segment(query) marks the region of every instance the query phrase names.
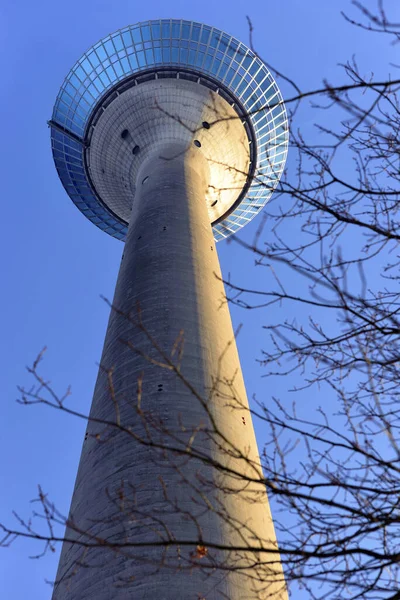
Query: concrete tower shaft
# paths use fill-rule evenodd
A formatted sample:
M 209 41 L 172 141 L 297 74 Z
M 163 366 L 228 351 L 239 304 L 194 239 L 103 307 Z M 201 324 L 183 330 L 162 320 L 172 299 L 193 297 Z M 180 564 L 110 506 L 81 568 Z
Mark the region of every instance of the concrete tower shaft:
M 114 600 L 124 599 L 147 600 L 206 599 L 255 600 L 265 599 L 282 600 L 287 598 L 278 554 L 244 551 L 250 546 L 276 550 L 276 540 L 264 485 L 246 484 L 232 472 L 254 479 L 260 478 L 261 470 L 238 356 L 205 198 L 211 170 L 200 149 L 179 142 L 158 147 L 143 163 L 137 175 L 137 189 L 113 304 L 119 310 L 111 312 L 102 358 L 72 502 L 67 538 L 82 542 L 99 538 L 116 545 L 114 549 L 87 548 L 64 543 L 53 600 L 79 599 Z M 199 531 L 208 555 L 197 559 L 195 545 L 188 543 L 199 538 Z M 167 538 L 181 542 L 180 549 L 173 545 L 166 551 L 156 545 Z M 170 360 L 179 367 L 179 374 L 168 368 Z M 124 430 L 98 422 L 119 423 Z M 195 457 L 181 454 L 190 446 Z M 150 547 L 129 548 L 129 542 Z M 212 562 L 221 569 L 210 569 Z

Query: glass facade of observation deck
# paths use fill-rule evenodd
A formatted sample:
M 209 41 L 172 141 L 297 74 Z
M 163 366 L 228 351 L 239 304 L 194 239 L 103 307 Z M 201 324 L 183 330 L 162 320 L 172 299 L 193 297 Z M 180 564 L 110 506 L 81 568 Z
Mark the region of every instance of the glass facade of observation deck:
M 288 143 L 288 128 L 285 108 L 278 87 L 263 62 L 241 42 L 217 29 L 198 23 L 181 20 L 157 20 L 143 23 L 122 29 L 105 38 L 87 51 L 71 70 L 60 89 L 52 116 L 52 142 L 53 154 L 58 173 L 66 190 L 76 205 L 89 219 L 103 230 L 121 240 L 125 239 L 127 225 L 101 203 L 91 185 L 86 173 L 84 162 L 84 144 L 85 130 L 94 108 L 102 97 L 121 81 L 144 70 L 171 67 L 206 75 L 225 86 L 242 105 L 254 129 L 257 148 L 257 163 L 254 177 L 245 197 L 229 216 L 213 226 L 215 240 L 220 240 L 236 232 L 253 218 L 269 199 L 281 176 L 286 159 Z

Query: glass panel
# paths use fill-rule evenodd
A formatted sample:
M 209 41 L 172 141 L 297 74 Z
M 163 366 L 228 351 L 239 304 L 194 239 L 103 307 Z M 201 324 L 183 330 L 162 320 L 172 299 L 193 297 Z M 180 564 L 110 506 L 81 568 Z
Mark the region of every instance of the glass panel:
M 153 24 L 151 25 L 152 35 L 153 39 L 159 39 L 160 37 L 160 25 L 158 24 Z
M 131 73 L 130 72 L 131 68 L 130 67 L 127 58 L 122 58 L 120 61 L 122 68 L 125 74 Z M 132 67 L 132 69 L 135 69 L 137 67 Z M 131 56 L 134 57 L 134 55 Z
M 259 64 L 257 62 L 253 62 L 249 70 L 250 74 L 254 77 L 258 71 L 259 69 Z
M 65 89 L 67 93 L 68 92 L 71 97 L 75 96 L 76 92 L 76 88 L 73 86 L 71 84 L 68 80 L 65 85 Z
M 141 51 L 137 53 L 137 59 L 140 67 L 142 67 L 146 66 L 146 62 L 144 53 L 145 52 Z
M 199 40 L 200 36 L 200 26 L 196 25 L 193 25 L 192 29 L 191 38 L 192 40 L 197 41 Z
M 228 69 L 228 65 L 227 65 L 224 63 L 223 63 L 218 75 L 221 79 L 224 79 L 226 73 Z
M 142 42 L 140 30 L 139 28 L 135 28 L 131 30 L 131 33 L 133 40 L 135 44 L 140 43 Z
M 111 82 L 114 82 L 117 78 L 116 71 L 115 73 L 114 67 L 116 70 L 116 65 L 119 63 L 114 63 L 114 65 L 113 66 L 109 66 L 106 70 L 106 72 Z
M 131 35 L 129 31 L 127 31 L 122 34 L 124 44 L 126 48 L 132 46 L 132 39 Z
M 182 27 L 181 39 L 186 39 L 186 40 L 190 39 L 190 25 L 186 24 L 183 24 Z
M 87 102 L 89 106 L 90 107 L 91 107 L 94 101 L 94 97 L 91 94 L 88 88 L 83 94 L 83 97 Z M 97 98 L 97 94 L 96 92 L 96 96 Z
M 220 32 L 218 31 L 213 30 L 213 31 L 210 42 L 210 46 L 214 48 L 217 48 L 220 37 Z
M 263 68 L 261 68 L 261 69 L 257 74 L 255 78 L 255 81 L 259 84 L 264 80 L 267 74 L 266 70 Z
M 90 91 L 93 96 L 93 97 L 97 99 L 98 95 L 104 91 L 104 87 L 105 87 L 99 78 L 98 76 L 93 82 L 94 83 L 88 86 L 88 90 Z
M 226 83 L 229 85 L 236 73 L 236 70 L 233 68 L 229 68 L 228 75 L 227 73 L 226 79 Z
M 181 47 L 180 54 L 180 62 L 186 64 L 187 64 L 188 55 L 188 51 L 186 49 L 182 48 Z
M 165 23 L 164 21 L 162 24 L 162 37 L 165 38 L 169 38 L 171 37 L 171 33 L 170 31 L 171 27 L 169 22 Z
M 215 59 L 211 69 L 213 74 L 216 75 L 218 72 L 220 66 L 222 62 L 216 59 Z
M 211 30 L 209 27 L 205 26 L 204 25 L 201 34 L 201 41 L 203 44 L 207 44 L 210 36 Z
M 72 102 L 72 98 L 63 90 L 60 94 L 60 97 L 67 106 L 70 106 Z
M 109 86 L 110 82 L 110 81 L 106 73 L 107 72 L 102 72 L 99 76 L 100 79 L 105 88 Z
M 110 39 L 108 41 L 104 43 L 104 47 L 107 54 L 110 58 L 115 52 L 115 49 Z
M 150 30 L 149 26 L 142 26 L 141 29 L 142 33 L 143 41 L 150 41 L 151 39 Z
M 282 106 L 278 105 L 279 106 L 275 106 L 271 111 L 271 117 L 274 118 L 278 116 L 278 115 L 282 113 Z
M 113 42 L 117 52 L 121 51 L 123 48 L 123 43 L 120 35 L 114 35 L 112 38 Z
M 81 66 L 87 74 L 90 74 L 93 69 L 93 68 L 87 58 L 85 58 L 80 62 Z
M 137 59 L 135 54 L 131 54 L 129 57 L 129 62 L 131 66 L 132 70 L 136 70 L 138 68 L 138 64 Z
M 194 50 L 190 50 L 189 53 L 188 60 L 188 64 L 195 65 L 196 52 Z
M 72 85 L 75 90 L 79 89 L 81 85 L 81 83 L 79 79 L 77 78 L 75 74 L 71 74 L 69 77 L 69 81 Z
M 237 47 L 238 49 L 238 44 L 235 40 L 231 40 L 226 50 L 226 52 L 230 57 L 234 57 L 236 53 Z
M 240 85 L 238 87 L 236 91 L 236 92 L 239 96 L 240 97 L 244 91 L 247 86 L 247 82 L 246 81 L 242 81 Z
M 257 126 L 257 130 L 259 130 L 264 126 L 267 124 L 268 120 L 266 116 L 264 116 L 258 121 Z
M 246 53 L 246 47 L 240 44 L 237 50 L 237 56 L 236 60 L 240 63 Z
M 75 123 L 71 122 L 70 126 L 70 130 L 79 135 L 81 135 L 83 133 L 81 128 L 76 125 Z
M 151 49 L 149 49 L 145 51 L 145 53 L 147 64 L 154 64 L 154 59 L 153 50 Z
M 60 116 L 60 112 L 63 116 L 66 116 L 68 113 L 68 107 L 64 104 L 61 102 L 60 101 L 56 109 L 56 114 Z
M 247 54 L 243 61 L 242 65 L 247 71 L 249 67 L 253 60 L 253 57 L 248 54 Z
M 85 80 L 86 76 L 85 71 L 79 66 L 77 66 L 75 70 L 75 72 L 77 76 L 82 82 Z
M 223 34 L 220 41 L 218 45 L 218 49 L 225 54 L 229 46 L 230 38 L 230 37 L 225 34 Z
M 180 37 L 180 23 L 174 22 L 172 24 L 172 38 L 179 39 Z
M 162 53 L 160 48 L 155 48 L 154 51 L 155 62 L 158 63 L 162 63 Z
M 213 57 L 209 55 L 206 55 L 205 61 L 204 64 L 204 70 L 209 71 L 211 67 L 211 64 L 213 60 Z
M 105 61 L 107 59 L 107 55 L 103 47 L 104 46 L 99 46 L 96 50 L 96 52 L 98 56 L 99 57 L 101 62 Z
M 286 136 L 284 133 L 282 133 L 276 138 L 275 142 L 277 146 L 278 145 L 282 143 L 284 143 Z
M 231 86 L 233 90 L 236 90 L 237 86 L 238 86 L 242 79 L 241 75 L 238 73 L 237 73 L 233 81 Z

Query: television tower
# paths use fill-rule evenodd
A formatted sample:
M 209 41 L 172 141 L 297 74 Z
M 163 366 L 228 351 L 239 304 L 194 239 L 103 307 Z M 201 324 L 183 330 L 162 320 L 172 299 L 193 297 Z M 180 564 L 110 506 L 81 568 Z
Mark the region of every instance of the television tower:
M 93 223 L 125 244 L 73 496 L 52 600 L 201 600 L 285 600 L 287 595 L 260 462 L 215 245 L 247 224 L 271 197 L 284 167 L 288 142 L 287 118 L 280 91 L 263 62 L 248 47 L 222 31 L 196 22 L 163 19 L 130 26 L 104 38 L 86 52 L 69 73 L 58 94 L 50 124 L 54 161 L 62 183 L 74 203 Z

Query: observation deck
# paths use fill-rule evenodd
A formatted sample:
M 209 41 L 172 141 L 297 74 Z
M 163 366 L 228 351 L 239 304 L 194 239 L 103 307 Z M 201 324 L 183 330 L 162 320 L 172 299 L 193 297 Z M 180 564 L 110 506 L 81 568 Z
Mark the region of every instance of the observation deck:
M 121 240 L 125 240 L 137 186 L 147 183 L 136 179 L 142 164 L 150 155 L 171 142 L 181 142 L 189 147 L 193 144 L 207 160 L 209 168 L 209 184 L 205 199 L 215 240 L 219 241 L 236 232 L 254 217 L 270 198 L 281 176 L 287 155 L 288 131 L 286 112 L 280 92 L 265 64 L 245 45 L 220 30 L 196 22 L 164 19 L 142 23 L 122 29 L 106 37 L 87 51 L 69 72 L 58 94 L 50 124 L 54 161 L 61 180 L 70 197 L 83 214 L 104 231 Z

